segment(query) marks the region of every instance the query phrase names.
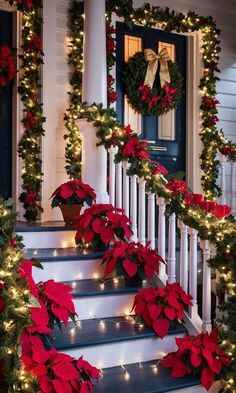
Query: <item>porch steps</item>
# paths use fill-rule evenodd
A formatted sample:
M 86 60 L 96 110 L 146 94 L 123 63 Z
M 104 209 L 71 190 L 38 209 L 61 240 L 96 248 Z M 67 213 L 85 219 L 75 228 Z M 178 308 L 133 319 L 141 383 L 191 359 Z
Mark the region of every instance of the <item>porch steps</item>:
M 53 344 L 57 349 L 77 358 L 82 355 L 94 365 L 103 369 L 104 377 L 99 384 L 95 383 L 94 393 L 141 393 L 160 393 L 164 392 L 193 393 L 202 393 L 207 391 L 199 385 L 198 378 L 171 379 L 169 370 L 155 366 L 158 360 L 165 354 L 176 349 L 175 337 L 183 337 L 187 332 L 185 328 L 181 326 L 171 330 L 169 334 L 162 340 L 150 329 L 136 324 L 130 313 L 137 288 L 127 288 L 123 279 L 115 280 L 111 277 L 103 279 L 104 268 L 101 264 L 103 253 L 99 252 L 80 251 L 70 246 L 65 248 L 61 245 L 64 240 L 75 234 L 73 229 L 58 225 L 43 226 L 37 225 L 29 227 L 20 225 L 17 230 L 23 237 L 23 241 L 26 246 L 25 254 L 27 258 L 34 257 L 39 258 L 45 270 L 35 268 L 33 274 L 36 281 L 52 279 L 63 282 L 69 282 L 73 288 L 74 300 L 79 319 L 75 325 L 71 321 L 62 333 L 56 327 L 51 338 Z M 211 393 L 219 391 L 217 386 Z

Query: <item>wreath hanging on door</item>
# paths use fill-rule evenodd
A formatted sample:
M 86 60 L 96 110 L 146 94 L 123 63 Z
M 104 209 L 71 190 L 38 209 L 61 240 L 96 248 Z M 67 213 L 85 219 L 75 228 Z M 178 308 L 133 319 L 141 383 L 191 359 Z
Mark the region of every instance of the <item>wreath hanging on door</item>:
M 122 79 L 125 93 L 129 103 L 136 112 L 145 115 L 164 115 L 169 111 L 176 108 L 180 101 L 182 93 L 182 77 L 176 65 L 170 58 L 167 49 L 163 48 L 157 55 L 152 49 L 145 49 L 144 52 L 138 52 L 129 59 L 124 68 Z
M 7 45 L 3 45 L 1 46 L 0 47 L 0 90 L 8 85 L 8 83 L 14 79 L 16 75 L 16 56 Z

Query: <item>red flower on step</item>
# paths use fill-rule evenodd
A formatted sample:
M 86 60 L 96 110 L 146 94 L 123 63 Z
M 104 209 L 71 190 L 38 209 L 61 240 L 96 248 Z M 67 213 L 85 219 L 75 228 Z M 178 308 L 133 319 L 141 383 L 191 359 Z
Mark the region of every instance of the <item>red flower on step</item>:
M 60 353 L 54 348 L 49 351 L 46 351 L 41 340 L 38 336 L 32 336 L 25 330 L 21 335 L 22 354 L 21 357 L 26 372 L 32 373 L 38 381 L 42 393 L 74 393 L 78 392 L 83 393 L 93 393 L 93 386 L 90 379 L 97 379 L 101 377 L 101 371 L 94 367 L 86 361 L 82 357 L 77 360 L 68 355 Z
M 29 333 L 49 334 L 53 331 L 52 330 L 49 326 L 49 314 L 47 308 L 44 303 L 40 300 L 39 301 L 39 305 L 36 307 L 31 307 L 30 310 L 31 314 L 30 318 L 33 324 L 34 325 L 27 328 L 27 329 Z
M 79 205 L 85 202 L 90 206 L 92 202 L 96 200 L 96 195 L 93 188 L 79 180 L 71 180 L 59 186 L 53 193 L 51 197 L 52 198 L 52 207 L 58 206 L 62 204 L 71 205 L 75 204 Z
M 111 274 L 115 269 L 117 275 L 127 275 L 132 278 L 137 272 L 143 279 L 147 278 L 151 279 L 154 275 L 154 272 L 158 274 L 160 262 L 165 263 L 162 257 L 158 255 L 157 251 L 149 248 L 149 243 L 145 246 L 139 243 L 132 242 L 130 243 L 115 242 L 113 249 L 107 251 L 104 255 L 103 260 L 103 264 L 106 264 L 104 275 L 105 277 Z
M 184 195 L 187 194 L 188 190 L 187 184 L 184 182 L 178 179 L 175 178 L 171 180 L 166 184 L 167 189 L 169 189 L 172 193 L 173 195 L 184 194 Z
M 122 150 L 122 154 L 123 158 L 127 158 L 131 157 L 135 159 L 147 161 L 151 160 L 150 159 L 150 155 L 146 149 L 148 142 L 144 140 L 139 139 L 135 137 L 129 139 L 125 145 Z
M 189 336 L 182 338 L 175 338 L 178 347 L 177 351 L 168 354 L 161 363 L 164 367 L 172 368 L 171 376 L 178 378 L 194 373 L 195 375 L 197 369 L 201 376 L 201 383 L 208 391 L 214 381 L 220 374 L 223 367 L 229 367 L 231 362 L 230 357 L 223 352 L 217 343 L 218 337 L 218 330 L 214 329 L 210 334 L 208 332 L 200 334 L 196 336 Z
M 121 240 L 130 239 L 132 233 L 130 225 L 130 221 L 126 215 L 122 214 L 124 210 L 113 207 L 111 204 L 93 204 L 90 208 L 86 209 L 82 215 L 78 219 L 76 223 L 76 227 L 77 231 L 76 236 L 76 242 L 78 245 L 82 245 L 85 243 L 90 243 L 94 247 L 101 242 L 107 246 L 115 237 Z
M 26 279 L 28 283 L 29 288 L 31 295 L 37 298 L 38 298 L 38 289 L 36 284 L 32 276 L 32 269 L 34 265 L 35 262 L 29 259 L 26 259 L 20 266 L 18 269 L 18 272 L 20 276 L 20 280 L 22 280 Z
M 153 287 L 142 289 L 139 292 L 135 297 L 134 303 L 133 307 L 137 316 L 140 317 L 147 326 L 152 327 L 156 334 L 161 338 L 166 336 L 171 326 L 183 320 L 184 307 L 187 305 L 192 306 L 191 299 L 193 298 L 183 290 L 178 283 L 171 284 L 167 283 L 165 287 L 161 288 L 155 288 Z
M 74 305 L 72 299 L 74 298 L 71 294 L 72 289 L 68 284 L 58 283 L 53 280 L 49 280 L 47 281 L 38 283 L 39 294 L 39 298 L 41 302 L 45 305 L 48 313 L 50 317 L 50 326 L 52 329 L 54 322 L 60 325 L 62 321 L 65 326 L 67 325 L 70 316 L 74 321 L 76 314 Z

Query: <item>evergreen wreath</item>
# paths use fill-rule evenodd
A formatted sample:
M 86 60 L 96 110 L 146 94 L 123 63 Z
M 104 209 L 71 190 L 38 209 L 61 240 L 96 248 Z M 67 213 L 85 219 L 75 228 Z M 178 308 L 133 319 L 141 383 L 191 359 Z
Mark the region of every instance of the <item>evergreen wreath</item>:
M 166 113 L 170 110 L 176 108 L 180 101 L 182 93 L 182 77 L 175 63 L 168 59 L 168 65 L 170 77 L 170 83 L 166 82 L 161 88 L 159 73 L 160 65 L 158 67 L 153 87 L 152 90 L 148 85 L 144 84 L 147 67 L 147 61 L 145 60 L 145 56 L 143 52 L 137 52 L 136 54 L 129 58 L 128 62 L 125 64 L 122 79 L 124 88 L 124 92 L 126 95 L 129 103 L 136 112 L 145 115 L 162 115 Z

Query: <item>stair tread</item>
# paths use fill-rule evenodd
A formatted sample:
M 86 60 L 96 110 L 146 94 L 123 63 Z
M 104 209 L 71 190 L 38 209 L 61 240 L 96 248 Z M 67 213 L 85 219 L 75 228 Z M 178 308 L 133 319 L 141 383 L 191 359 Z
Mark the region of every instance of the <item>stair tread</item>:
M 75 227 L 72 225 L 65 225 L 65 221 L 58 221 L 38 222 L 34 223 L 30 222 L 31 223 L 25 222 L 17 221 L 16 226 L 16 232 L 46 232 L 51 231 L 49 232 L 58 231 L 68 231 L 75 230 Z
M 170 369 L 165 368 L 160 366 L 156 367 L 157 362 L 153 361 L 131 364 L 125 366 L 125 370 L 121 366 L 114 367 L 106 369 L 103 369 L 104 378 L 97 383 L 95 381 L 95 393 L 110 393 L 111 391 L 114 393 L 157 393 L 165 393 L 174 390 L 187 388 L 201 384 L 198 376 L 186 376 L 183 378 L 172 378 L 170 375 Z M 128 380 L 125 379 L 125 371 L 126 369 L 130 376 Z
M 113 279 L 85 279 L 83 280 L 78 280 L 67 282 L 65 283 L 71 285 L 73 289 L 72 293 L 76 299 L 76 297 L 82 297 L 100 295 L 108 295 L 113 294 L 111 295 L 122 294 L 128 294 L 130 293 L 135 294 L 138 292 L 138 288 L 134 287 L 126 287 L 124 279 L 119 279 L 117 283 L 113 283 Z
M 98 319 L 90 319 L 79 321 L 80 326 L 75 326 L 73 322 L 69 322 L 66 328 L 62 327 L 62 332 L 56 327 L 51 338 L 52 345 L 56 347 L 58 350 L 69 349 L 75 347 L 84 347 L 133 340 L 146 338 L 157 337 L 153 330 L 151 328 L 141 327 L 137 324 L 133 324 L 124 316 L 119 317 L 114 317 Z M 184 326 L 179 326 L 170 329 L 169 334 L 171 335 L 182 334 L 188 332 Z M 105 322 L 105 328 L 102 328 L 101 321 Z M 117 325 L 119 322 L 119 328 Z
M 39 259 L 43 262 L 63 261 L 72 260 L 77 260 L 100 259 L 104 255 L 104 251 L 93 251 L 88 249 L 82 250 L 75 247 L 69 248 L 55 248 L 33 249 L 26 249 L 25 254 L 26 258 L 30 258 L 34 257 Z

